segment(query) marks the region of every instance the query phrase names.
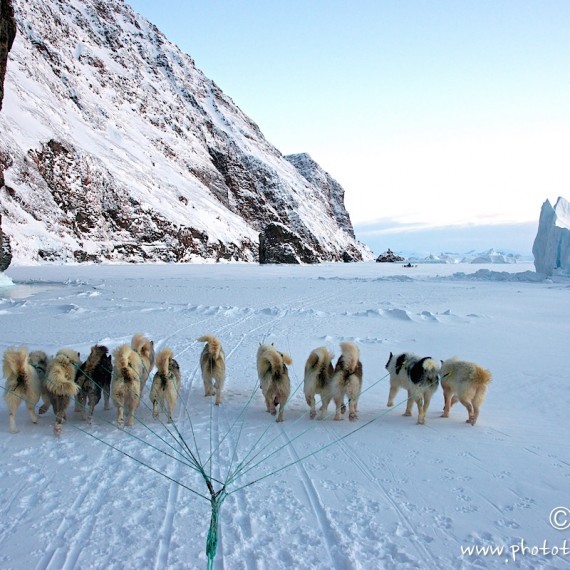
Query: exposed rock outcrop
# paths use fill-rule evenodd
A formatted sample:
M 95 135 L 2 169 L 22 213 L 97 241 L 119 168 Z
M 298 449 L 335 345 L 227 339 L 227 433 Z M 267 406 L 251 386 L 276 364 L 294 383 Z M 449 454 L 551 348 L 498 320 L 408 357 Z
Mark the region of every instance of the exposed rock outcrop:
M 377 257 L 376 262 L 400 262 L 405 261 L 405 258 L 397 255 L 389 249 L 387 251 L 381 254 Z
M 0 110 L 1 112 L 4 95 L 4 81 L 6 72 L 8 57 L 8 53 L 12 46 L 16 32 L 16 24 L 11 0 L 0 0 Z M 0 271 L 4 271 L 10 264 L 12 259 L 10 242 L 8 237 L 3 234 L 2 225 L 2 216 L 0 213 Z M 4 174 L 5 164 L 0 152 L 0 193 L 4 183 Z
M 316 251 L 306 246 L 300 236 L 281 223 L 274 222 L 267 225 L 259 237 L 259 262 L 263 264 L 299 264 L 303 263 L 310 264 L 319 262 L 319 257 Z
M 14 12 L 12 4 L 12 0 L 0 0 L 0 110 L 2 109 L 2 105 L 4 93 L 4 81 L 7 67 L 8 53 L 12 46 L 16 33 L 16 23 L 14 17 Z

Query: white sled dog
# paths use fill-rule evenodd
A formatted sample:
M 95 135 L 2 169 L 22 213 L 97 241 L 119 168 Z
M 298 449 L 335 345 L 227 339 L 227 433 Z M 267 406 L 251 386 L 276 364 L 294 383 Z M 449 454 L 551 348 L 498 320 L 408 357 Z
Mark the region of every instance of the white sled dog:
M 219 406 L 222 402 L 222 392 L 224 387 L 226 370 L 225 365 L 225 354 L 219 339 L 212 335 L 206 335 L 198 338 L 197 341 L 206 343 L 200 356 L 200 362 L 205 396 L 208 397 L 215 394 L 215 404 Z
M 144 363 L 139 353 L 126 344 L 123 344 L 116 348 L 113 354 L 113 361 L 114 361 L 111 384 L 111 397 L 117 408 L 117 425 L 122 428 L 125 424 L 124 416 L 126 412 L 128 426 L 134 425 L 134 415 L 139 405 L 142 392 L 142 386 L 144 386 L 143 378 L 147 373 L 148 368 Z
M 444 394 L 444 410 L 442 417 L 448 418 L 452 405 L 459 401 L 464 405 L 468 412 L 468 418 L 466 422 L 474 426 L 478 418 L 481 405 L 485 398 L 488 385 L 492 378 L 490 371 L 483 368 L 475 363 L 458 359 L 454 357 L 443 361 L 441 368 L 441 382 Z
M 324 415 L 324 410 L 322 404 L 330 388 L 330 381 L 333 375 L 334 371 L 332 363 L 333 356 L 327 347 L 320 347 L 313 350 L 310 354 L 306 362 L 304 373 L 304 392 L 306 401 L 310 408 L 310 418 L 313 419 L 317 416 L 316 407 L 316 394 L 321 396 L 320 420 Z
M 341 354 L 335 366 L 334 373 L 330 382 L 330 388 L 323 400 L 322 414 L 326 413 L 329 403 L 332 397 L 336 407 L 334 420 L 342 420 L 341 414 L 345 412 L 346 408 L 344 402 L 345 394 L 348 398 L 349 408 L 349 420 L 354 421 L 358 418 L 358 402 L 362 386 L 363 372 L 362 364 L 360 361 L 360 351 L 356 343 L 349 341 L 340 342 Z
M 265 399 L 267 412 L 277 416 L 276 421 L 280 422 L 284 421 L 284 407 L 290 395 L 290 381 L 287 366 L 293 364 L 290 355 L 279 352 L 273 345 L 261 344 L 258 349 L 257 354 L 257 369 L 263 395 Z M 279 407 L 279 413 L 277 414 L 277 404 Z
M 411 416 L 413 403 L 415 400 L 418 410 L 418 424 L 424 424 L 427 411 L 432 397 L 438 387 L 440 375 L 440 364 L 431 357 L 420 357 L 410 352 L 402 353 L 396 356 L 391 353 L 385 366 L 390 374 L 390 390 L 388 406 L 392 406 L 395 395 L 400 387 L 406 388 L 408 394 L 407 407 L 404 416 Z
M 140 375 L 140 395 L 142 396 L 148 378 L 154 366 L 155 357 L 154 346 L 154 341 L 150 340 L 142 334 L 138 333 L 131 338 L 131 349 L 137 353 L 140 357 L 143 365 Z
M 167 423 L 172 423 L 172 419 L 181 384 L 181 376 L 178 362 L 174 359 L 172 350 L 169 348 L 164 348 L 156 355 L 156 363 L 157 371 L 154 375 L 150 393 L 150 397 L 153 407 L 153 418 L 159 419 L 159 408 L 166 412 L 168 418 Z
M 71 399 L 76 397 L 80 388 L 75 382 L 76 375 L 81 363 L 80 358 L 80 353 L 70 348 L 62 348 L 57 352 L 55 356 L 50 362 L 48 366 L 44 386 L 44 399 L 47 399 L 42 406 L 41 412 L 45 407 L 46 411 L 51 403 L 56 417 L 56 422 L 54 428 L 54 432 L 57 436 L 61 431 L 63 422 L 66 420 L 66 411 L 70 403 Z
M 48 364 L 48 357 L 44 351 L 34 351 L 30 353 L 26 347 L 10 348 L 5 351 L 3 358 L 3 373 L 6 380 L 4 398 L 7 404 L 9 412 L 9 428 L 11 433 L 17 433 L 16 420 L 16 414 L 21 402 L 23 401 L 34 424 L 38 421 L 35 411 L 35 407 L 40 398 Z

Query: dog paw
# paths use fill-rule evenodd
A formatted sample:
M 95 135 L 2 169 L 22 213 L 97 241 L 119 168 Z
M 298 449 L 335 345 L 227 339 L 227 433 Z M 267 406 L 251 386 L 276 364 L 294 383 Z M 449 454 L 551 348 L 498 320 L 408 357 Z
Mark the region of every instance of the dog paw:
M 349 420 L 352 421 L 356 421 L 358 418 L 357 414 L 353 413 L 349 414 Z
M 407 411 L 402 414 L 404 417 L 408 417 L 412 415 L 411 412 L 407 412 Z
M 394 403 L 393 401 L 389 401 L 388 403 L 387 401 L 387 407 L 391 407 L 395 404 Z
M 314 419 L 315 418 L 317 414 L 316 411 L 312 410 L 310 413 L 310 419 Z
M 55 424 L 54 427 L 54 435 L 56 436 L 60 436 L 62 431 L 62 427 L 61 424 Z
M 446 413 L 442 413 L 440 417 L 443 418 L 448 418 L 449 416 L 450 415 Z

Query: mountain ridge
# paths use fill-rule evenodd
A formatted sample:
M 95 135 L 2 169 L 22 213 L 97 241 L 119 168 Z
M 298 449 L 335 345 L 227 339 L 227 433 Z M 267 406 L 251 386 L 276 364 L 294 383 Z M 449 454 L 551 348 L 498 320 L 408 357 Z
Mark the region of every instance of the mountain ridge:
M 284 157 L 263 135 L 257 124 L 243 113 L 219 87 L 195 67 L 194 61 L 122 0 L 14 1 L 18 32 L 9 58 L 4 109 L 0 116 L 0 168 L 4 169 L 5 187 L 0 193 L 3 229 L 10 238 L 15 261 L 191 261 L 197 259 L 258 261 L 259 234 L 270 222 L 286 225 L 314 254 L 314 261 L 338 261 L 344 259 L 371 259 L 370 250 L 356 240 L 350 218 L 344 206 L 344 190 L 306 154 Z

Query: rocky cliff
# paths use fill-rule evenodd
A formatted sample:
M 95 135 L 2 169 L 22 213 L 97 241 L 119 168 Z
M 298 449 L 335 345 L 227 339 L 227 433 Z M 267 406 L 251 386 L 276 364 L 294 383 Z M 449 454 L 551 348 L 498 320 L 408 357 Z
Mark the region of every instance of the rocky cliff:
M 371 258 L 368 249 L 356 241 L 341 187 L 305 154 L 285 157 L 265 139 L 257 125 L 248 117 L 172 43 L 155 26 L 132 11 L 122 0 L 13 0 L 19 32 L 11 53 L 4 112 L 0 116 L 0 165 L 5 171 L 5 188 L 0 191 L 0 205 L 6 233 L 10 234 L 14 258 L 19 261 L 57 260 L 186 261 L 198 258 L 258 261 L 259 235 L 270 224 L 281 224 L 297 237 L 317 261 Z

